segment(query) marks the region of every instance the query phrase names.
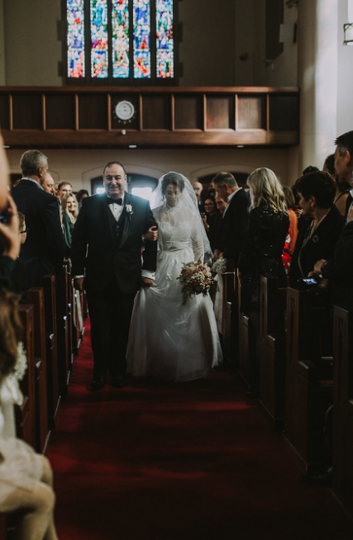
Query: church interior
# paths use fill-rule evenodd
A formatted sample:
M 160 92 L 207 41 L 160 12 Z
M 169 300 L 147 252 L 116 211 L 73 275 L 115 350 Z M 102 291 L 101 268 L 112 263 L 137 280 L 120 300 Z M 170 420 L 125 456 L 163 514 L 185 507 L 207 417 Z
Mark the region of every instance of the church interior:
M 242 182 L 258 167 L 272 169 L 282 186 L 292 186 L 308 165 L 322 169 L 327 155 L 334 153 L 336 137 L 353 129 L 352 85 L 353 81 L 353 0 L 141 0 L 0 0 L 0 126 L 12 183 L 21 178 L 20 158 L 26 150 L 37 149 L 46 154 L 54 183 L 70 182 L 75 193 L 85 189 L 90 196 L 103 191 L 102 167 L 114 159 L 125 165 L 128 192 L 148 198 L 161 176 L 173 170 L 208 189 L 213 176 L 227 170 Z M 295 539 L 348 540 L 353 534 L 352 391 L 350 364 L 352 360 L 351 319 L 339 319 L 343 342 L 336 347 L 348 375 L 339 370 L 319 379 L 306 354 L 305 321 L 310 320 L 310 305 L 299 304 L 299 295 L 287 296 L 287 344 L 277 342 L 271 310 L 281 295 L 264 282 L 264 322 L 261 338 L 273 355 L 274 363 L 266 373 L 267 386 L 258 401 L 245 398 L 246 383 L 251 382 L 251 369 L 247 363 L 253 347 L 247 319 L 238 311 L 235 268 L 223 276 L 223 312 L 222 343 L 225 365 L 204 379 L 178 383 L 132 379 L 120 390 L 108 387 L 94 393 L 88 388 L 92 370 L 91 327 L 86 303 L 82 300 L 83 331 L 64 334 L 72 346 L 69 354 L 62 351 L 58 326 L 57 355 L 66 354 L 66 366 L 60 374 L 46 432 L 35 437 L 37 450 L 44 450 L 53 468 L 56 499 L 55 520 L 59 540 L 143 540 L 252 540 Z M 317 401 L 328 403 L 339 398 L 344 425 L 335 420 L 334 485 L 310 485 L 302 479 L 309 470 L 314 470 L 317 456 Z M 171 53 L 159 61 L 162 40 L 158 40 L 159 4 L 168 5 L 174 33 L 164 36 Z M 143 42 L 139 60 L 136 52 L 139 24 L 134 12 L 147 6 L 152 21 L 150 43 Z M 285 381 L 290 375 L 299 382 L 292 392 L 272 394 L 278 380 Z M 116 32 L 125 32 L 126 51 L 112 54 Z M 126 26 L 115 27 L 115 17 L 125 4 Z M 0 540 L 13 538 L 2 527 L 0 514 Z M 75 45 L 70 39 L 70 25 L 76 25 Z M 60 294 L 57 289 L 57 309 L 65 309 Z M 94 9 L 99 22 L 89 18 Z M 33 359 L 41 354 L 33 348 Z

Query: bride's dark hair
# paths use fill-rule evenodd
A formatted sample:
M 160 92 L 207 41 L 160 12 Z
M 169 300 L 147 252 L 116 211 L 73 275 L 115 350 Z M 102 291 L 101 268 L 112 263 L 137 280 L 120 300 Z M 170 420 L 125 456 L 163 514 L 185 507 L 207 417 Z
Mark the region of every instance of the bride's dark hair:
M 161 190 L 164 196 L 167 186 L 171 184 L 177 186 L 181 192 L 183 191 L 185 187 L 185 183 L 183 178 L 182 177 L 182 176 L 175 172 L 170 172 L 165 175 L 162 181 Z
M 17 347 L 20 339 L 22 327 L 18 310 L 18 298 L 13 294 L 3 289 L 0 289 L 0 373 L 0 383 L 1 385 L 2 378 L 9 374 L 15 365 L 17 357 Z

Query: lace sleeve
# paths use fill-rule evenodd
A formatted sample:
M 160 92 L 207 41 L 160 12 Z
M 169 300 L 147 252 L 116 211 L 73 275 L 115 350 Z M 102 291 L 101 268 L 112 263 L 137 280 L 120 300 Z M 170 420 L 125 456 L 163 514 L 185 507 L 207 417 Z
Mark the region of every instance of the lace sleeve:
M 195 218 L 192 223 L 192 230 L 191 237 L 192 247 L 194 254 L 195 261 L 199 260 L 203 261 L 204 255 L 204 244 L 202 235 L 200 227 L 198 222 Z

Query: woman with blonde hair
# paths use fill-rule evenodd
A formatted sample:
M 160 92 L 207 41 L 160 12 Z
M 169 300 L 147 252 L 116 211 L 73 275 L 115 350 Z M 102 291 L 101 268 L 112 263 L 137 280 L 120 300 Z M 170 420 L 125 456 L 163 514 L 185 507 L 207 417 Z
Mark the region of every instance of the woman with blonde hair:
M 258 318 L 260 275 L 278 277 L 280 287 L 286 287 L 286 276 L 282 258 L 283 249 L 289 227 L 288 209 L 282 187 L 273 171 L 267 168 L 258 168 L 250 175 L 247 181 L 252 201 L 252 208 L 250 215 L 249 225 L 244 244 L 238 263 L 238 269 L 241 286 L 241 311 L 249 315 L 250 322 L 258 339 L 259 331 L 259 322 Z M 258 397 L 258 384 L 249 388 L 247 397 Z M 258 383 L 259 367 L 257 364 L 255 378 Z M 256 358 L 259 362 L 259 354 Z
M 75 195 L 70 192 L 63 196 L 61 203 L 62 205 L 62 221 L 65 239 L 65 256 L 70 258 L 71 248 L 71 239 L 73 230 L 77 219 L 78 213 L 78 204 Z

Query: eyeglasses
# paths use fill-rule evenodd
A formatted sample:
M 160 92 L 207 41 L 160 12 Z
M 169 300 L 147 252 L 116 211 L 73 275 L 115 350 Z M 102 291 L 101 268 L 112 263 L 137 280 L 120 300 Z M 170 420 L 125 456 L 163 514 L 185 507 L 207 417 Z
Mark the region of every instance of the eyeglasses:
M 204 206 L 214 206 L 214 203 L 205 203 Z

